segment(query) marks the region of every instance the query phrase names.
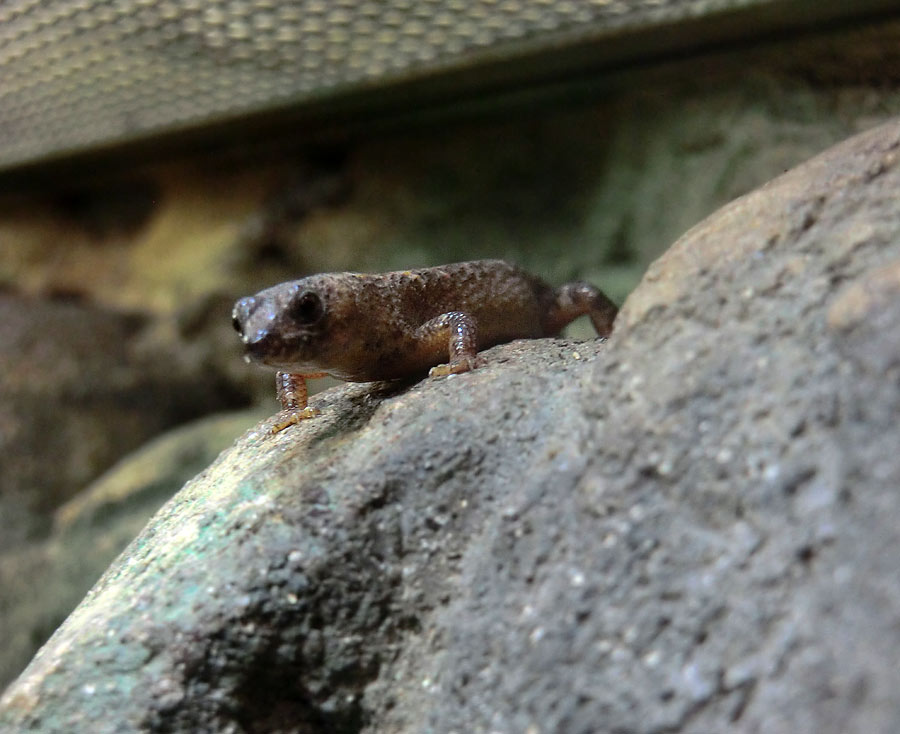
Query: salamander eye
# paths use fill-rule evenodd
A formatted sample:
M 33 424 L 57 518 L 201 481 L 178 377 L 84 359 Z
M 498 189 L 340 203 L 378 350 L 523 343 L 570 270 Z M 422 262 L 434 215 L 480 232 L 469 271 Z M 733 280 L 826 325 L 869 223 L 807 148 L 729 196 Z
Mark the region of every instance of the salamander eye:
M 311 325 L 317 322 L 324 315 L 324 307 L 320 298 L 315 292 L 309 291 L 305 291 L 298 296 L 293 302 L 290 307 L 289 314 L 292 319 L 301 325 Z

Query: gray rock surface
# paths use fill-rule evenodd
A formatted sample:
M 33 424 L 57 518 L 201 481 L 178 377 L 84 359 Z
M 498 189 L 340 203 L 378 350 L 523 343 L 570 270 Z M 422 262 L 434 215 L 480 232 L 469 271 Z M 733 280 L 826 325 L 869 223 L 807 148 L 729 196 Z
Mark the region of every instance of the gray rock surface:
M 214 416 L 188 424 L 151 441 L 119 462 L 101 477 L 55 511 L 53 526 L 47 537 L 0 550 L 0 679 L 1 689 L 21 672 L 38 649 L 65 619 L 114 559 L 141 530 L 153 514 L 189 479 L 208 465 L 250 425 L 264 416 L 248 412 Z
M 519 342 L 487 352 L 488 365 L 467 375 L 406 386 L 350 386 L 318 397 L 324 416 L 271 437 L 261 423 L 174 497 L 130 546 L 0 700 L 2 731 L 449 732 L 892 732 L 900 729 L 900 633 L 898 431 L 900 348 L 900 120 L 852 139 L 725 208 L 688 233 L 657 262 L 627 303 L 609 343 Z

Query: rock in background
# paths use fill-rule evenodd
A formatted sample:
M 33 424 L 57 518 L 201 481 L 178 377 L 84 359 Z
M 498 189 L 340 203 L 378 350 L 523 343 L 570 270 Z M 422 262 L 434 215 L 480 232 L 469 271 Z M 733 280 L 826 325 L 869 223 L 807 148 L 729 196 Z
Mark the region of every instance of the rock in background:
M 3 462 L 0 474 L 0 515 L 5 526 L 0 536 L 0 553 L 46 533 L 51 512 L 120 458 L 162 431 L 231 403 L 247 403 L 248 395 L 213 372 L 204 376 L 201 365 L 187 357 L 192 349 L 156 335 L 147 315 L 117 312 L 73 299 L 22 297 L 2 293 L 0 300 L 0 397 L 4 408 L 0 416 L 0 454 Z
M 687 234 L 655 264 L 628 301 L 609 342 L 523 341 L 489 350 L 487 366 L 462 376 L 405 386 L 354 386 L 325 394 L 321 417 L 273 436 L 263 422 L 174 497 L 125 552 L 1 699 L 0 725 L 44 731 L 541 732 L 890 732 L 900 727 L 896 555 L 900 547 L 898 339 L 900 236 L 900 121 L 856 137 L 721 210 Z

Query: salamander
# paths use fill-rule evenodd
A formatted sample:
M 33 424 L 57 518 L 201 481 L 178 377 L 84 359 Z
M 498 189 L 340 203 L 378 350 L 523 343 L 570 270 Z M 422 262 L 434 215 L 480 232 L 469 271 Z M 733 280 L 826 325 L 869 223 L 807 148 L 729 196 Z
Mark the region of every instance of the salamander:
M 585 282 L 572 282 L 555 288 L 517 266 L 502 260 L 478 260 L 421 269 L 374 274 L 352 273 L 324 273 L 286 282 L 238 300 L 233 309 L 233 324 L 243 343 L 246 359 L 277 369 L 276 384 L 284 414 L 274 428 L 275 432 L 318 413 L 308 405 L 307 379 L 329 375 L 345 381 L 360 382 L 391 380 L 427 374 L 436 377 L 466 372 L 476 367 L 476 352 L 515 339 L 555 336 L 575 318 L 587 314 L 599 336 L 609 336 L 618 307 L 599 289 Z

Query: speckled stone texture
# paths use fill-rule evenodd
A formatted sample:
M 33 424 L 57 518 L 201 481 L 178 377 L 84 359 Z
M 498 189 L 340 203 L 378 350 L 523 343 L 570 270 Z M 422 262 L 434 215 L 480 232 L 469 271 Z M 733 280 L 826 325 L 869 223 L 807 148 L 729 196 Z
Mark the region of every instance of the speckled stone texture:
M 1 698 L 0 731 L 352 732 L 514 734 L 620 732 L 892 732 L 900 729 L 900 642 L 898 414 L 900 410 L 900 277 L 900 125 L 899 120 L 850 140 L 713 215 L 670 248 L 631 297 L 609 342 L 523 341 L 488 351 L 488 365 L 465 375 L 408 386 L 351 386 L 319 397 L 324 416 L 271 437 L 260 425 L 172 498 Z

